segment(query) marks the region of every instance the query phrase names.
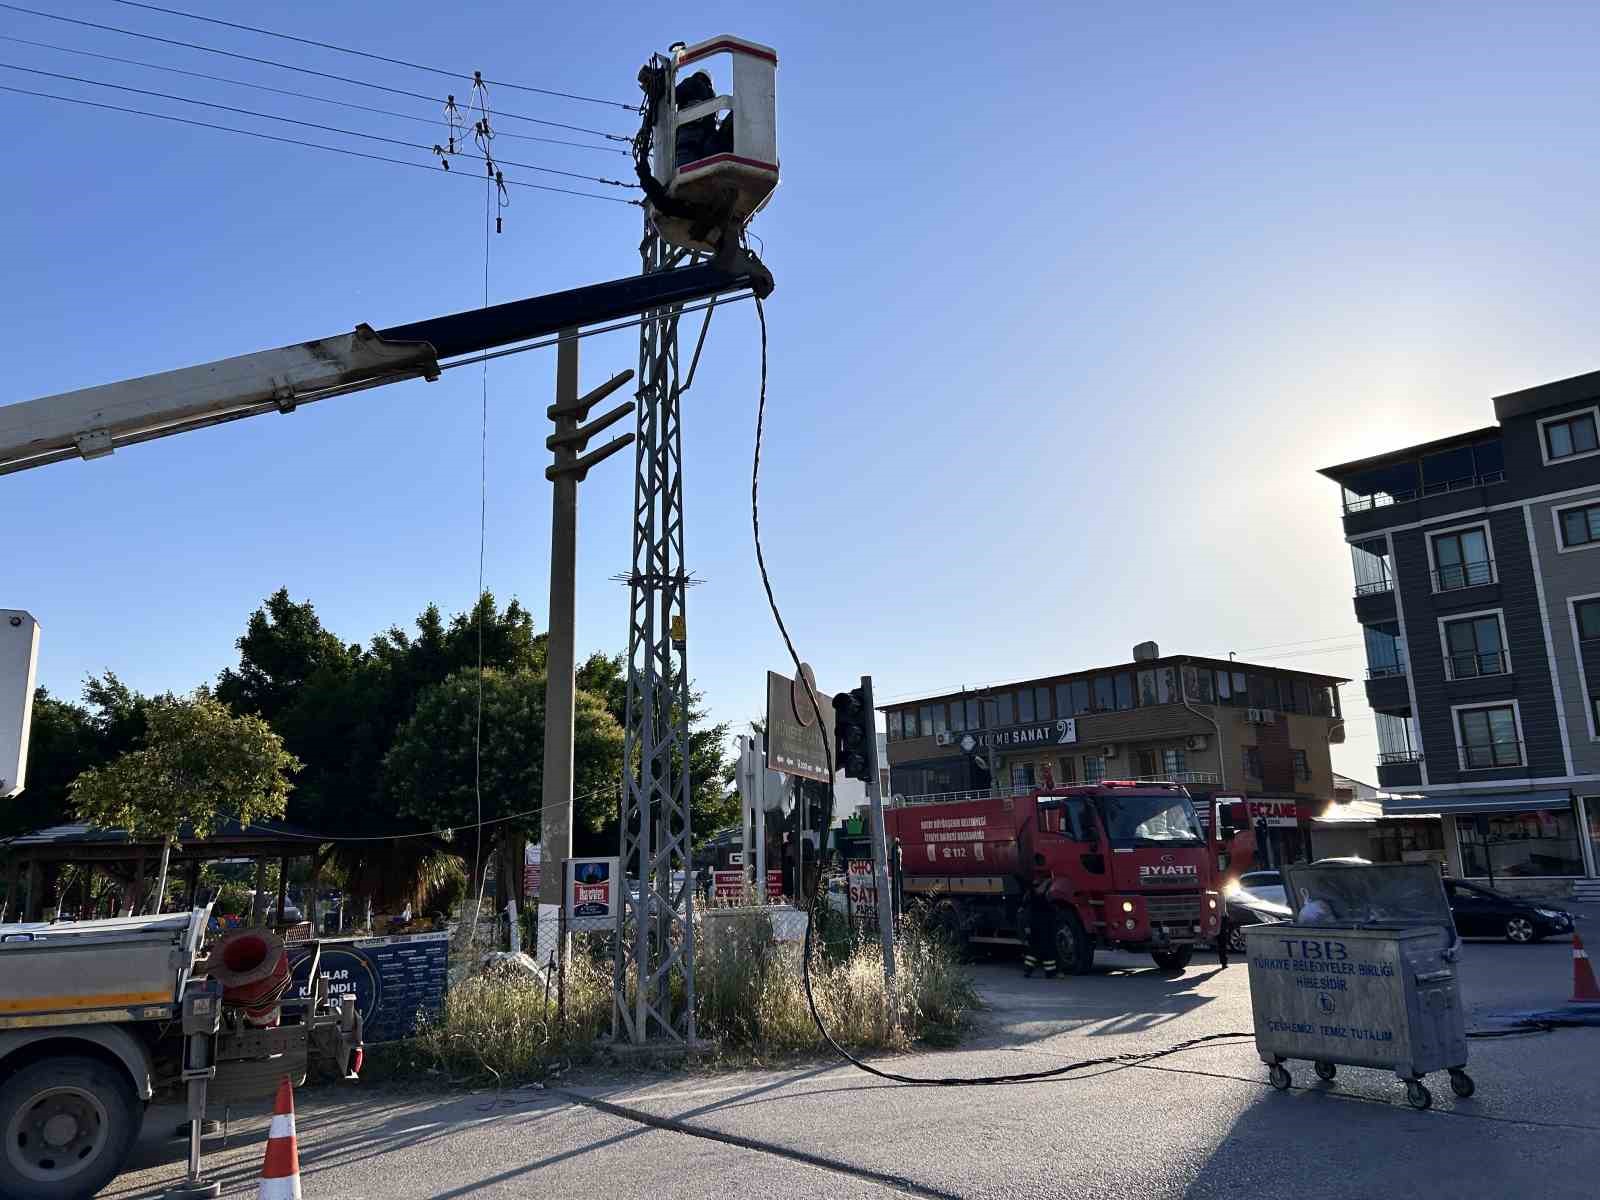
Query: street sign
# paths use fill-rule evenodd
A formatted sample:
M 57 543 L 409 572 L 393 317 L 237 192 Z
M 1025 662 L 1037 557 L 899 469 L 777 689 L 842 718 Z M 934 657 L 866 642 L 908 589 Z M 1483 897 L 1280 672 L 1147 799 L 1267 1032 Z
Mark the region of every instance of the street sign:
M 767 675 L 767 725 L 765 743 L 768 769 L 821 782 L 828 782 L 824 741 L 832 749 L 834 724 L 831 698 L 818 687 L 808 665 L 801 666 L 813 688 L 820 711 L 815 707 L 805 685 L 779 673 L 769 671 Z
M 563 896 L 568 931 L 608 931 L 617 928 L 621 907 L 619 857 L 602 858 L 575 858 L 567 860 L 563 883 Z

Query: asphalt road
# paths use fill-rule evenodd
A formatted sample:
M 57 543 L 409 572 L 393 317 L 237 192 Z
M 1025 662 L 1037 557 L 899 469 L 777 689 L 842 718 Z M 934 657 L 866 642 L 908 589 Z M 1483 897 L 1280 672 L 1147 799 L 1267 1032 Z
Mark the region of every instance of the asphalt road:
M 1102 1066 L 1055 1081 L 990 1088 L 897 1086 L 832 1063 L 777 1071 L 574 1078 L 559 1089 L 431 1096 L 423 1079 L 414 1090 L 316 1089 L 300 1094 L 300 1147 L 306 1200 L 592 1193 L 619 1197 L 856 1196 L 1005 1197 L 1353 1197 L 1399 1195 L 1594 1197 L 1600 1173 L 1600 1028 L 1472 1041 L 1470 1069 L 1479 1086 L 1472 1100 L 1457 1099 L 1439 1079 L 1432 1112 L 1415 1112 L 1392 1074 L 1344 1067 L 1331 1085 L 1297 1063 L 1292 1091 L 1274 1092 L 1249 1041 L 1221 1041 L 1137 1066 Z M 1251 1027 L 1246 969 L 1202 956 L 1179 978 L 1166 978 L 1134 955 L 1106 954 L 1094 975 L 1068 980 L 1023 980 L 1013 964 L 993 961 L 975 968 L 990 1007 L 979 1032 L 958 1051 L 901 1056 L 885 1064 L 902 1073 L 935 1076 L 1024 1072 Z M 1461 965 L 1470 1026 L 1492 1027 L 1499 1013 L 1562 1004 L 1572 987 L 1570 945 L 1469 943 Z M 207 1165 L 231 1196 L 253 1196 L 266 1122 L 258 1116 L 235 1120 L 228 1149 L 208 1151 Z M 152 1141 L 103 1196 L 157 1198 L 181 1173 L 182 1144 Z

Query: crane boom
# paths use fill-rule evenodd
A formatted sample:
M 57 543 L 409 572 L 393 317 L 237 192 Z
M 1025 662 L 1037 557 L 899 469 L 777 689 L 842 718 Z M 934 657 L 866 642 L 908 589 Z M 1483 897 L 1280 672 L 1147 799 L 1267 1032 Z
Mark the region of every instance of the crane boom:
M 120 447 L 264 413 L 293 411 L 300 404 L 414 378 L 437 379 L 442 360 L 747 288 L 765 296 L 772 288 L 771 276 L 752 253 L 733 248 L 708 263 L 616 280 L 377 330 L 362 323 L 354 332 L 93 387 L 0 406 L 0 475 L 77 457 L 99 458 Z

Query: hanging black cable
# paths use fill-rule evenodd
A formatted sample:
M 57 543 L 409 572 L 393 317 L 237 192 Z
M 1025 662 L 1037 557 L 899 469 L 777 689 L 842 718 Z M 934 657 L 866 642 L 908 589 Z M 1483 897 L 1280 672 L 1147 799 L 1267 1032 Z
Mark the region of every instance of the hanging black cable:
M 384 136 L 179 95 L 106 82 L 86 77 L 0 62 L 1 68 L 156 98 L 216 109 L 254 118 L 280 122 L 410 149 L 431 150 L 429 145 Z M 624 182 L 535 164 L 503 160 L 505 164 L 544 173 L 624 188 L 634 186 Z M 468 155 L 484 161 L 486 156 Z
M 1130 1052 L 1087 1059 L 1040 1071 L 972 1077 L 912 1076 L 878 1068 L 854 1056 L 834 1039 L 822 1019 L 815 1000 L 811 970 L 819 871 L 814 875 L 808 894 L 803 897 L 807 921 L 802 953 L 802 979 L 811 1019 L 828 1047 L 852 1065 L 873 1076 L 893 1082 L 925 1086 L 986 1086 L 1038 1082 L 1098 1066 L 1144 1063 L 1212 1042 L 1254 1037 L 1253 1033 L 1234 1031 L 1204 1035 L 1152 1052 Z M 758 492 L 768 373 L 768 340 L 763 301 L 757 296 L 756 303 L 761 338 L 761 368 L 751 485 L 751 517 L 756 560 L 768 605 L 799 679 L 804 681 L 809 698 L 819 713 L 823 711 L 820 699 L 802 668 L 802 662 L 783 620 L 768 576 L 760 535 Z M 827 805 L 821 827 L 824 841 L 819 850 L 819 860 L 825 855 L 827 830 L 831 827 L 834 804 L 834 749 L 829 740 L 824 722 L 818 722 L 827 771 Z
M 449 70 L 298 36 L 133 0 L 113 0 L 126 6 L 166 14 L 324 49 L 458 79 L 471 79 L 474 73 Z M 556 90 L 486 78 L 483 82 L 527 92 L 618 108 L 631 112 L 636 111 L 636 105 Z
M 158 43 L 212 54 L 389 93 L 427 101 L 434 104 L 442 103 L 439 97 L 406 89 L 399 88 L 191 42 L 173 39 L 29 8 L 10 3 L 0 2 L 1 9 Z M 565 123 L 501 111 L 500 117 L 587 134 L 622 143 L 631 142 L 631 137 Z
M 435 176 L 445 176 L 476 181 L 475 175 L 441 171 L 431 165 L 293 138 L 146 110 L 31 90 L 0 84 L 0 91 L 109 111 L 142 116 L 202 128 L 333 153 L 348 157 L 387 163 L 425 171 Z M 628 205 L 639 205 L 639 201 L 520 180 L 505 179 L 506 185 Z
M 217 82 L 316 103 L 402 119 L 438 128 L 438 119 L 361 104 L 355 102 L 288 89 L 155 63 L 0 34 L 2 41 L 212 82 Z M 497 136 L 518 140 L 569 147 L 627 156 L 630 152 L 622 147 L 496 130 Z

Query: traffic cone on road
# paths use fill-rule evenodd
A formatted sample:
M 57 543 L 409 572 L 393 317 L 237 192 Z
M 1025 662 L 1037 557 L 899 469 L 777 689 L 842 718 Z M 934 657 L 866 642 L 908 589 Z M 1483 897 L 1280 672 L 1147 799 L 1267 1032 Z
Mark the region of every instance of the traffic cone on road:
M 1573 956 L 1574 986 L 1572 1003 L 1600 1003 L 1600 985 L 1597 981 L 1593 965 L 1577 931 L 1573 935 Z
M 292 1086 L 287 1075 L 281 1082 L 277 1093 L 256 1200 L 301 1200 L 301 1194 Z

